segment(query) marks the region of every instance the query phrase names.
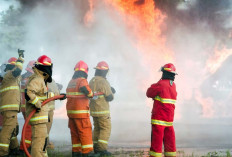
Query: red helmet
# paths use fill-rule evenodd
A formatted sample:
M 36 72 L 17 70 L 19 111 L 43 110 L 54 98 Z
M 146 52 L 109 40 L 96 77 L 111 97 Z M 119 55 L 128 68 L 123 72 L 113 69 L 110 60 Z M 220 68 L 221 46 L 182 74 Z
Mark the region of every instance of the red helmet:
M 95 69 L 104 70 L 108 70 L 109 68 L 108 64 L 104 61 L 100 61 L 102 62 L 99 62 L 95 68 Z
M 84 71 L 87 75 L 88 73 L 88 66 L 85 62 L 81 60 L 82 61 L 79 61 L 76 65 L 74 69 L 74 71 Z
M 32 69 L 33 68 L 36 61 L 34 60 L 33 60 L 29 62 L 26 68 L 27 71 L 33 73 L 34 73 Z
M 8 63 L 6 64 L 16 65 L 17 58 L 13 57 L 11 57 L 8 61 Z
M 161 71 L 167 71 L 172 73 L 177 74 L 176 72 L 176 68 L 175 67 L 172 63 L 167 63 L 169 64 L 165 64 L 162 68 L 161 66 Z
M 36 65 L 37 64 L 38 64 L 46 66 L 51 66 L 52 64 L 51 60 L 48 56 L 44 55 L 43 55 L 41 56 L 37 59 Z

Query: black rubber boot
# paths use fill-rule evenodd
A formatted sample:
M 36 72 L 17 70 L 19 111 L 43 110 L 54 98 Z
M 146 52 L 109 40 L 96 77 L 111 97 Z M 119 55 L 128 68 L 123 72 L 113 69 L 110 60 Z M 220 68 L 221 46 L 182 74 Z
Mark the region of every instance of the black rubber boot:
M 100 154 L 97 153 L 96 155 L 93 151 L 90 152 L 86 154 L 82 154 L 82 157 L 100 157 Z
M 107 157 L 112 156 L 112 153 L 111 153 L 106 150 L 102 151 L 98 151 L 98 155 L 99 153 L 101 157 Z
M 78 152 L 72 152 L 72 157 L 82 157 L 82 153 Z
M 10 149 L 9 154 L 9 156 L 15 156 L 20 155 L 20 153 L 19 148 L 13 148 L 15 149 Z

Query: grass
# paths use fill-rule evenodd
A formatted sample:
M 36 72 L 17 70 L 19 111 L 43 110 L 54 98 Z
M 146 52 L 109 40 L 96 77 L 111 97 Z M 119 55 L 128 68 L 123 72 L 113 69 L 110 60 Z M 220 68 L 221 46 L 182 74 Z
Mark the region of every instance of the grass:
M 112 149 L 112 157 L 147 157 L 149 153 L 147 148 L 145 151 L 145 149 L 137 150 L 139 149 L 126 150 L 122 148 Z M 177 151 L 177 156 L 180 157 L 232 157 L 231 155 L 231 151 L 230 150 L 224 151 L 214 151 L 206 153 L 207 154 L 200 155 L 196 152 L 193 152 L 189 154 L 182 150 L 178 150 L 180 151 Z M 70 150 L 67 150 L 67 146 L 60 146 L 58 147 L 57 147 L 53 150 L 49 149 L 48 152 L 48 156 L 51 157 L 71 157 L 71 147 Z

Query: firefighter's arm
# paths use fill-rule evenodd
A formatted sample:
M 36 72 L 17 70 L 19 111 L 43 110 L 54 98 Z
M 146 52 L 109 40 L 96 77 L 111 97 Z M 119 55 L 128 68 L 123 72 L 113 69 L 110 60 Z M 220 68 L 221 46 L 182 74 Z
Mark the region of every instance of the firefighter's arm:
M 93 97 L 93 93 L 88 84 L 87 80 L 85 79 L 81 81 L 79 91 L 80 89 L 80 92 L 84 93 L 87 97 L 92 98 Z
M 40 87 L 41 84 L 40 81 L 35 78 L 35 79 L 32 80 L 28 83 L 27 88 L 27 93 L 26 93 L 29 99 L 29 101 L 28 102 L 34 105 L 35 105 L 36 108 L 40 109 L 42 104 L 38 97 L 37 98 L 36 93 L 38 93 L 40 89 L 41 85 Z
M 104 95 L 105 93 L 105 100 L 109 102 L 113 100 L 114 99 L 114 95 L 111 89 L 111 87 L 109 83 L 105 80 L 106 81 L 102 82 L 102 84 L 103 90 L 102 88 Z
M 23 67 L 24 59 L 21 57 L 20 56 L 16 62 L 16 66 L 12 71 L 13 78 L 14 76 L 15 78 L 19 76 L 21 74 Z
M 153 84 L 147 89 L 146 96 L 150 98 L 155 98 L 155 96 L 159 95 L 160 89 L 160 85 L 156 83 L 157 84 Z

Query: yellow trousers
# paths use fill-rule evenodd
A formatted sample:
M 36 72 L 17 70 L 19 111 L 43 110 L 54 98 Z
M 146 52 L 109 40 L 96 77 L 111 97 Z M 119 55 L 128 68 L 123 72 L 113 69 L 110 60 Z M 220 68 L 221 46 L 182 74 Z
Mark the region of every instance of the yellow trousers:
M 97 151 L 102 151 L 107 150 L 108 146 L 108 141 L 110 137 L 111 131 L 111 120 L 109 116 L 105 116 L 103 117 L 93 117 L 94 125 L 93 140 L 94 146 L 94 150 Z
M 17 139 L 17 135 L 19 130 L 18 129 L 17 111 L 4 111 L 3 113 L 2 111 L 3 119 L 3 124 L 2 129 L 0 135 L 0 156 L 8 155 L 9 151 L 9 149 L 14 149 L 18 147 L 19 147 L 18 141 Z

